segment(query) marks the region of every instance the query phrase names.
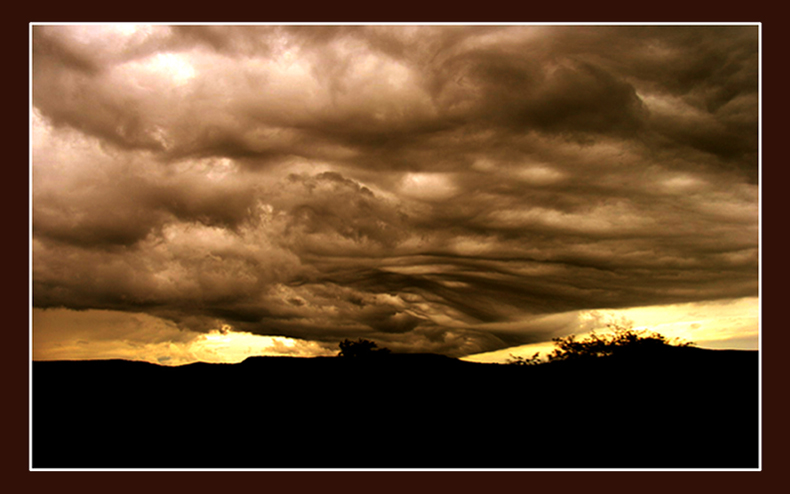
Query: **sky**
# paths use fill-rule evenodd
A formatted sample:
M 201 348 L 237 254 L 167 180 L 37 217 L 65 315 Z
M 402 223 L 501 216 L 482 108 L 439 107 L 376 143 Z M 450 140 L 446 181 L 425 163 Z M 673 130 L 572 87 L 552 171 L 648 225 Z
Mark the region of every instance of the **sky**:
M 31 329 L 34 359 L 130 358 L 174 365 L 197 361 L 238 361 L 250 355 L 333 356 L 344 339 L 366 338 L 395 352 L 430 352 L 484 362 L 550 348 L 552 338 L 598 330 L 613 322 L 653 330 L 712 348 L 759 348 L 759 31 L 757 25 L 87 25 L 36 25 L 31 28 Z

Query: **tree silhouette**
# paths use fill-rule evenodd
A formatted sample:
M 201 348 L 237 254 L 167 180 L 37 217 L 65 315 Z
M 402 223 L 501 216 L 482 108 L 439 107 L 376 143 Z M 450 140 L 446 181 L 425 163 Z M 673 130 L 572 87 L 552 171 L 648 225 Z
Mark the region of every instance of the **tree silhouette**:
M 540 352 L 536 352 L 533 356 L 528 358 L 526 357 L 510 354 L 510 358 L 508 359 L 507 364 L 512 365 L 524 366 L 535 365 L 542 363 L 540 356 Z
M 347 339 L 339 344 L 340 348 L 339 356 L 349 358 L 364 358 L 389 354 L 389 349 L 383 348 L 378 348 L 375 342 L 361 338 L 356 341 L 351 341 Z
M 609 324 L 610 334 L 599 334 L 594 331 L 584 339 L 578 339 L 575 335 L 559 338 L 554 338 L 555 350 L 547 356 L 549 361 L 564 361 L 613 356 L 632 355 L 642 355 L 672 346 L 683 347 L 693 346 L 694 342 L 687 342 L 677 338 L 669 339 L 658 333 L 645 330 L 640 331 L 614 324 Z

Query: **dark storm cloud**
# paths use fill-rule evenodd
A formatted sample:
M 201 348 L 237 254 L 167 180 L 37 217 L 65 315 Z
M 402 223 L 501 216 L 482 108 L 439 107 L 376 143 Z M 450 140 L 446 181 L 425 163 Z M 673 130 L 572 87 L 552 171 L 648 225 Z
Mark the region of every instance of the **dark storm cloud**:
M 33 281 L 35 306 L 146 312 L 203 332 L 227 323 L 242 331 L 334 342 L 367 336 L 399 350 L 425 350 L 460 355 L 548 339 L 573 329 L 568 314 L 577 311 L 757 296 L 757 30 L 750 26 L 159 26 L 36 26 L 33 30 Z
M 398 210 L 397 206 L 379 198 L 369 189 L 335 172 L 325 172 L 314 176 L 298 175 L 288 175 L 288 186 L 281 195 L 282 200 L 275 199 L 275 204 L 286 211 L 288 219 L 285 226 L 283 239 L 297 251 L 348 255 L 351 251 L 360 250 L 359 254 L 371 254 L 383 248 L 393 248 L 406 237 L 407 216 Z M 348 241 L 340 244 L 335 239 Z
M 659 146 L 687 146 L 719 158 L 721 166 L 736 168 L 754 181 L 756 177 L 758 64 L 757 27 L 731 26 L 713 26 L 701 29 L 662 26 L 658 27 L 627 27 L 609 28 L 620 34 L 614 42 L 614 48 L 604 49 L 601 44 L 612 40 L 605 36 L 595 36 L 583 31 L 568 30 L 561 44 L 579 49 L 584 59 L 599 58 L 601 63 L 648 91 L 672 96 L 688 106 L 680 112 L 666 113 L 666 108 L 654 108 L 651 114 L 651 133 L 665 138 L 660 141 Z M 588 48 L 581 48 L 583 42 Z

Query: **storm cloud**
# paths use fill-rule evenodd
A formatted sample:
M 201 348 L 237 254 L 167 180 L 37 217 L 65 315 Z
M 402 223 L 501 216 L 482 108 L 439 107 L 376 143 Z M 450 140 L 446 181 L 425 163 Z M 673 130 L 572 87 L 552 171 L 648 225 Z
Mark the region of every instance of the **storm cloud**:
M 429 351 L 458 356 L 547 340 L 570 331 L 573 311 L 635 307 L 756 297 L 758 292 L 758 196 L 759 42 L 757 26 L 411 26 L 306 26 L 35 25 L 32 29 L 32 266 L 34 307 L 120 311 L 154 316 L 187 330 L 207 332 L 224 324 L 247 333 L 298 338 L 329 346 L 346 338 L 369 337 L 397 351 Z

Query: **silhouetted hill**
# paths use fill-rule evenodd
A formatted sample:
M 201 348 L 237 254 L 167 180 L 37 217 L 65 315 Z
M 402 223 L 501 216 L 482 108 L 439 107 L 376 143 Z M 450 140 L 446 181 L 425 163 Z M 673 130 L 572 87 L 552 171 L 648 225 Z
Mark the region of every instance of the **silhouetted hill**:
M 388 355 L 373 359 L 256 357 L 237 364 L 194 364 L 174 368 L 121 360 L 33 362 L 33 467 L 38 468 L 754 468 L 758 467 L 758 352 L 670 348 L 649 355 L 525 366 L 471 363 L 436 355 Z

